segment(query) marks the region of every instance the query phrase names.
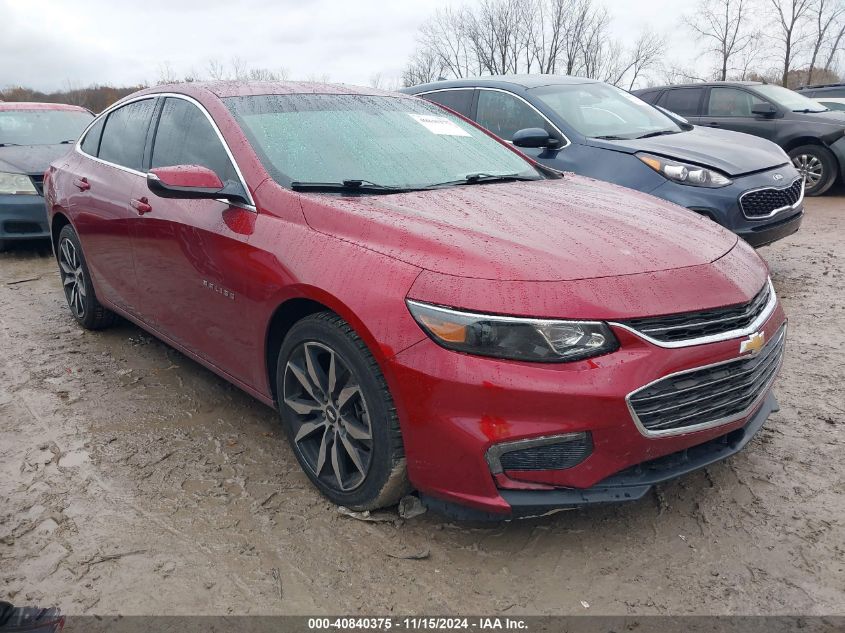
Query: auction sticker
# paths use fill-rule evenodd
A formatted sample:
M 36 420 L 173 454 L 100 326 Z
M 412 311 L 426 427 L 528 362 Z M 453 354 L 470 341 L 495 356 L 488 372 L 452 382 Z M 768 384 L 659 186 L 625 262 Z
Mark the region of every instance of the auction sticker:
M 431 132 L 438 135 L 459 136 L 471 136 L 470 134 L 455 123 L 447 118 L 433 115 L 425 115 L 410 113 L 406 113 L 413 119 L 425 127 Z

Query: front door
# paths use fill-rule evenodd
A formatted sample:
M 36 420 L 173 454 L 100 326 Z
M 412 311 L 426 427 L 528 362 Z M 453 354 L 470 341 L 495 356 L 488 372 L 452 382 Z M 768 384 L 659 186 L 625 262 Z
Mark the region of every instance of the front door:
M 144 319 L 153 328 L 239 379 L 248 381 L 250 364 L 261 351 L 253 348 L 258 337 L 243 303 L 249 292 L 241 280 L 250 278 L 245 272 L 253 260 L 249 243 L 256 212 L 214 200 L 168 199 L 154 195 L 143 181 L 134 191 L 133 199 L 144 206 L 144 212 L 134 224 L 133 241 L 138 292 L 144 308 Z M 214 171 L 224 183 L 240 179 L 215 129 L 202 110 L 190 100 L 168 96 L 163 104 L 152 143 L 149 168 L 188 164 L 205 166 Z

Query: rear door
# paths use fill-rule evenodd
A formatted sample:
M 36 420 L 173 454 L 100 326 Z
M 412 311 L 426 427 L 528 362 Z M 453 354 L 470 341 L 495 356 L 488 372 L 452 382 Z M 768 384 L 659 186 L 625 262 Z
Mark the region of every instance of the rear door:
M 117 108 L 93 126 L 82 140 L 80 147 L 83 156 L 71 166 L 72 193 L 69 197 L 69 205 L 94 283 L 103 298 L 132 313 L 138 313 L 135 275 L 131 242 L 131 224 L 138 215 L 130 206 L 131 193 L 144 179 L 142 165 L 145 143 L 155 105 L 155 98 L 145 98 Z
M 753 108 L 762 103 L 770 103 L 750 91 L 740 88 L 727 86 L 710 88 L 705 100 L 704 114 L 699 121 L 701 125 L 751 134 L 772 140 L 777 136 L 777 128 L 781 120 L 777 117 L 758 116 L 752 113 Z
M 262 339 L 254 334 L 253 322 L 243 308 L 250 289 L 244 286 L 256 259 L 255 250 L 248 246 L 256 214 L 255 209 L 238 207 L 222 201 L 159 198 L 142 181 L 133 196 L 152 208 L 135 222 L 133 237 L 138 293 L 145 307 L 145 319 L 154 328 L 237 378 L 245 379 L 256 355 L 263 352 L 254 349 L 254 341 Z M 205 166 L 214 171 L 223 182 L 241 180 L 226 148 L 206 113 L 193 100 L 168 95 L 163 99 L 157 119 L 149 158 L 150 168 L 188 164 Z

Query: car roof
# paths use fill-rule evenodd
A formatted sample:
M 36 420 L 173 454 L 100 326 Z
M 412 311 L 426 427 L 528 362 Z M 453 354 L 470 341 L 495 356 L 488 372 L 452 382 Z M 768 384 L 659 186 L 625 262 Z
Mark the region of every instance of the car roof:
M 10 102 L 0 101 L 0 111 L 19 111 L 50 110 L 74 111 L 91 112 L 83 107 L 74 105 L 57 103 L 21 102 Z
M 526 89 L 544 86 L 557 85 L 574 85 L 592 83 L 602 83 L 597 80 L 566 75 L 526 74 L 508 74 L 506 75 L 488 75 L 470 78 L 443 80 L 418 85 L 402 90 L 415 93 L 445 88 L 466 87 L 498 87 L 505 88 L 517 86 Z
M 748 81 L 714 81 L 710 82 L 694 82 L 656 86 L 635 90 L 634 94 L 642 93 L 650 91 L 672 88 L 693 87 L 699 87 L 742 86 L 749 87 L 753 86 L 764 85 L 762 82 Z
M 406 97 L 406 95 L 374 88 L 349 85 L 313 82 L 271 81 L 210 81 L 208 82 L 185 82 L 159 85 L 139 91 L 126 98 L 132 98 L 143 95 L 152 95 L 162 93 L 172 93 L 183 94 L 187 96 L 199 97 L 204 93 L 211 93 L 220 98 L 239 96 L 312 94 L 362 95 Z
M 798 91 L 807 90 L 815 90 L 834 89 L 841 88 L 845 87 L 845 83 L 828 83 L 826 84 L 818 84 L 803 86 L 797 88 Z

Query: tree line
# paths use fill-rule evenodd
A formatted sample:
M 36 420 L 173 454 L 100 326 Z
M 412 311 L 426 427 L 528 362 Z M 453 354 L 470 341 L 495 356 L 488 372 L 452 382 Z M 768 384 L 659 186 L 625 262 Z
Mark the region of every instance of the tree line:
M 701 0 L 691 14 L 681 17 L 680 26 L 695 39 L 699 54 L 706 59 L 707 72 L 699 76 L 702 65 L 685 66 L 675 63 L 665 36 L 648 28 L 638 33 L 631 44 L 626 45 L 613 35 L 612 16 L 604 5 L 596 0 L 482 0 L 477 4 L 439 9 L 420 28 L 417 48 L 402 71 L 402 83 L 407 86 L 441 79 L 490 74 L 529 73 L 559 73 L 597 79 L 629 89 L 640 83 L 742 79 L 762 80 L 791 87 L 814 83 L 839 81 L 845 49 L 845 0 Z

